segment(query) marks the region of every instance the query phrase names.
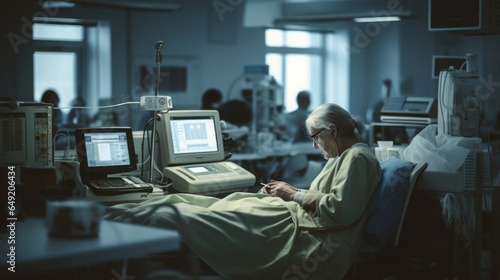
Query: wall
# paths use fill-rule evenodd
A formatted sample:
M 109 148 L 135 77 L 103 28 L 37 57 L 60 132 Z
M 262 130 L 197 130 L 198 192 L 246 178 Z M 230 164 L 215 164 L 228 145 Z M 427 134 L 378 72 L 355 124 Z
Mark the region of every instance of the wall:
M 227 91 L 232 81 L 243 74 L 243 66 L 249 64 L 265 64 L 265 41 L 263 29 L 259 28 L 242 28 L 243 5 L 234 7 L 234 10 L 225 12 L 220 18 L 210 1 L 201 1 L 191 0 L 182 2 L 182 9 L 168 14 L 141 12 L 133 13 L 130 18 L 130 56 L 132 60 L 153 59 L 155 42 L 162 40 L 165 44 L 162 53 L 165 60 L 186 58 L 197 61 L 199 82 L 197 80 L 195 96 L 188 96 L 180 94 L 172 94 L 174 107 L 187 108 L 200 108 L 202 92 L 211 87 L 219 88 L 227 97 Z M 132 89 L 137 85 L 131 84 Z M 133 82 L 136 77 L 132 77 Z
M 165 58 L 174 57 L 187 57 L 196 59 L 199 70 L 198 93 L 193 96 L 181 95 L 173 96 L 175 108 L 197 108 L 200 103 L 202 90 L 211 87 L 217 87 L 226 92 L 233 81 L 242 74 L 244 65 L 265 63 L 264 31 L 260 28 L 242 28 L 243 5 L 235 6 L 233 10 L 226 11 L 221 18 L 210 1 L 187 0 L 182 2 L 180 10 L 169 13 L 152 11 L 86 10 L 77 12 L 59 11 L 60 15 L 77 15 L 81 17 L 97 17 L 110 20 L 113 28 L 112 46 L 112 97 L 117 98 L 128 96 L 137 101 L 134 90 L 138 83 L 135 73 L 138 60 L 154 60 L 154 43 L 159 40 L 166 42 L 162 52 Z M 431 78 L 432 55 L 463 55 L 476 52 L 479 56 L 479 68 L 487 90 L 483 98 L 487 119 L 491 124 L 500 104 L 498 82 L 500 78 L 500 53 L 496 51 L 500 46 L 500 35 L 472 36 L 456 35 L 445 32 L 430 32 L 427 28 L 427 1 L 413 1 L 414 18 L 388 24 L 378 30 L 373 27 L 366 29 L 368 24 L 340 23 L 331 25 L 332 30 L 342 33 L 347 31 L 350 37 L 350 49 L 358 48 L 359 52 L 349 54 L 349 83 L 346 88 L 350 94 L 348 108 L 353 114 L 364 116 L 371 104 L 380 97 L 382 80 L 388 78 L 393 82 L 393 95 L 437 97 L 437 80 Z M 27 101 L 32 95 L 32 63 L 30 59 L 32 51 L 29 42 L 23 45 L 25 55 L 15 54 L 6 39 L 2 39 L 2 62 L 0 76 L 3 85 L 1 95 L 14 96 Z M 13 8 L 12 13 L 2 19 L 3 34 L 13 30 L 21 34 L 23 16 L 31 17 L 39 8 L 36 1 L 28 1 Z M 368 36 L 368 44 L 360 43 L 360 30 Z M 133 121 L 137 112 L 127 117 Z
M 500 100 L 500 53 L 496 51 L 500 46 L 500 35 L 474 36 L 461 35 L 443 31 L 437 32 L 428 30 L 428 1 L 413 1 L 411 7 L 415 17 L 392 23 L 378 29 L 370 24 L 341 23 L 332 25 L 333 30 L 338 29 L 348 30 L 350 37 L 350 101 L 349 109 L 352 113 L 362 116 L 380 96 L 381 92 L 382 80 L 388 78 L 392 80 L 393 87 L 391 95 L 432 97 L 437 98 L 438 80 L 431 78 L 433 55 L 445 55 L 464 56 L 468 53 L 478 54 L 479 71 L 483 79 L 483 92 L 480 99 L 484 108 L 487 125 L 492 125 L 499 110 Z
M 29 55 L 23 55 L 23 53 L 29 54 L 33 49 L 33 45 L 31 41 L 31 19 L 33 14 L 40 9 L 36 4 L 35 0 L 30 1 L 16 2 L 11 3 L 8 10 L 0 19 L 0 30 L 2 36 L 0 42 L 0 81 L 2 85 L 0 92 L 0 97 L 5 98 L 15 98 L 18 96 L 32 98 L 33 81 L 33 73 L 25 70 L 33 68 L 33 63 L 29 59 Z
M 388 22 L 382 23 L 353 24 L 349 29 L 351 36 L 351 55 L 350 74 L 350 112 L 364 118 L 368 109 L 377 101 L 381 99 L 382 91 L 382 81 L 389 78 L 392 82 L 391 95 L 399 95 L 398 87 L 396 86 L 399 79 L 400 47 L 399 35 L 400 31 L 400 22 Z
M 262 28 L 242 28 L 243 5 L 235 6 L 233 10 L 218 14 L 210 1 L 187 0 L 182 2 L 180 10 L 172 12 L 142 11 L 128 11 L 116 9 L 98 9 L 92 8 L 58 9 L 51 16 L 96 19 L 109 21 L 112 29 L 111 47 L 112 51 L 111 82 L 111 95 L 114 102 L 130 100 L 138 102 L 139 98 L 136 89 L 139 83 L 137 76 L 137 65 L 144 60 L 154 62 L 155 49 L 154 44 L 159 40 L 164 41 L 165 46 L 162 50 L 165 64 L 171 58 L 191 58 L 197 61 L 199 79 L 195 81 L 196 91 L 189 95 L 176 94 L 172 95 L 174 107 L 178 109 L 197 108 L 201 105 L 201 95 L 204 90 L 213 87 L 221 89 L 225 94 L 233 81 L 243 74 L 243 66 L 249 64 L 263 64 L 265 60 L 264 32 Z M 5 85 L 1 96 L 10 96 L 19 100 L 31 101 L 33 96 L 32 57 L 33 49 L 30 32 L 26 37 L 27 43 L 22 45 L 20 53 L 14 53 L 8 41 L 2 39 L 2 55 L 6 64 L 2 64 L 1 78 Z M 35 2 L 30 0 L 30 5 L 18 5 L 9 18 L 2 18 L 2 28 L 3 34 L 14 31 L 20 34 L 23 23 L 22 17 L 30 18 L 35 12 L 43 9 Z M 132 114 L 127 115 L 128 121 L 133 122 L 138 110 L 132 110 Z
M 265 45 L 263 28 L 242 28 L 243 5 L 234 7 L 234 10 L 225 12 L 220 17 L 210 1 L 201 2 L 194 0 L 182 2 L 181 9 L 170 13 L 140 12 L 131 13 L 129 23 L 130 29 L 129 80 L 129 87 L 133 100 L 138 100 L 140 95 L 144 94 L 137 90 L 139 83 L 138 67 L 140 63 L 149 61 L 153 63 L 155 53 L 154 44 L 159 40 L 163 41 L 165 45 L 162 50 L 163 64 L 175 61 L 184 61 L 194 67 L 193 87 L 188 94 L 168 94 L 172 97 L 174 109 L 198 109 L 201 105 L 201 96 L 206 89 L 215 87 L 221 90 L 226 98 L 230 95 L 228 91 L 232 82 L 243 74 L 243 66 L 249 64 L 265 64 Z M 134 120 L 142 111 L 135 110 L 132 115 Z M 233 92 L 233 96 L 237 94 Z
M 7 14 L 2 19 L 2 35 L 11 34 L 15 34 L 15 44 L 12 44 L 7 36 L 3 36 L 1 42 L 1 51 L 2 59 L 0 77 L 3 86 L 1 96 L 8 96 L 21 101 L 33 101 L 33 56 L 34 48 L 32 38 L 32 30 L 31 26 L 33 16 L 44 16 L 53 17 L 107 20 L 111 23 L 114 31 L 111 36 L 111 41 L 119 47 L 112 52 L 112 61 L 117 63 L 113 70 L 111 80 L 113 91 L 118 92 L 128 92 L 127 88 L 123 86 L 124 74 L 127 69 L 120 63 L 127 60 L 127 45 L 122 43 L 127 33 L 125 28 L 126 14 L 120 11 L 101 9 L 78 9 L 42 8 L 41 1 L 29 0 L 21 2 L 13 2 Z
M 485 79 L 494 81 L 483 87 L 484 91 L 481 101 L 485 109 L 486 119 L 489 125 L 493 122 L 500 103 L 499 92 L 500 83 L 495 82 L 500 80 L 500 54 L 496 51 L 500 46 L 500 35 L 475 36 L 454 34 L 444 31 L 428 31 L 428 1 L 418 1 L 414 7 L 417 14 L 417 18 L 401 22 L 400 43 L 401 60 L 399 67 L 401 78 L 399 86 L 402 95 L 409 96 L 437 97 L 438 91 L 438 79 L 431 79 L 432 55 L 445 55 L 464 56 L 468 53 L 478 54 L 479 73 Z

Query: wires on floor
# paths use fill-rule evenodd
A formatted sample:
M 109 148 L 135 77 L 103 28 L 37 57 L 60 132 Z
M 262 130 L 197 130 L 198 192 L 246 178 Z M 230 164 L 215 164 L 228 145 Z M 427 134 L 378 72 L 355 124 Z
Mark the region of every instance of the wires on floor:
M 145 181 L 149 181 L 148 175 L 156 181 L 151 183 L 161 185 L 165 183 L 165 178 L 162 171 L 158 166 L 152 155 L 152 147 L 154 139 L 159 139 L 159 135 L 157 131 L 155 132 L 155 136 L 152 135 L 152 129 L 153 117 L 151 117 L 144 126 L 143 131 L 143 138 L 141 146 L 141 154 L 144 159 L 145 153 L 145 148 L 147 148 L 146 155 L 148 156 L 142 162 L 141 176 Z M 158 180 L 158 176 L 152 176 L 152 174 L 145 174 L 144 171 L 147 166 L 153 166 L 153 170 L 148 172 L 157 172 L 160 178 Z M 150 160 L 154 160 L 152 165 L 151 164 Z M 161 152 L 161 149 L 156 150 Z M 169 113 L 167 111 L 163 113 Z
M 146 178 L 144 173 L 145 165 L 148 161 L 150 158 L 151 150 L 149 138 L 149 133 L 147 133 L 149 129 L 148 128 L 151 123 L 152 123 L 153 119 L 154 118 L 150 118 L 146 123 L 144 126 L 143 131 L 142 141 L 141 146 L 141 156 L 143 159 L 141 165 L 142 165 L 141 172 L 141 178 Z M 146 137 L 147 137 L 147 141 L 146 142 L 148 145 L 148 152 L 147 154 L 148 156 L 145 160 L 144 157 L 144 146 Z
M 460 234 L 463 239 L 465 243 L 465 246 L 469 246 L 471 237 L 474 233 L 474 221 L 473 208 L 467 201 L 472 198 L 465 197 L 465 194 L 461 195 L 457 195 L 453 193 L 447 193 L 441 200 L 442 213 L 442 217 L 447 228 L 451 228 L 453 224 L 454 225 L 456 232 Z
M 53 139 L 54 146 L 57 146 L 57 138 L 60 136 L 65 136 L 66 138 L 66 147 L 63 154 L 63 159 L 67 159 L 69 154 L 70 146 L 70 134 L 68 130 L 64 128 L 61 128 L 54 134 Z
M 468 249 L 471 260 L 473 255 L 472 249 L 473 245 L 471 239 L 475 232 L 475 220 L 473 204 L 473 200 L 474 198 L 469 195 L 463 194 L 458 196 L 452 193 L 448 193 L 441 199 L 442 215 L 445 224 L 447 228 L 451 228 L 452 225 L 454 225 L 455 232 L 461 236 L 465 244 L 465 248 L 469 248 Z M 469 270 L 472 277 L 472 270 L 473 262 L 471 261 Z
M 486 144 L 487 154 L 486 152 L 487 159 L 483 161 L 482 169 L 484 175 L 483 180 L 483 186 L 493 188 L 493 169 L 492 171 L 493 165 L 492 150 L 490 136 L 490 130 L 488 127 L 486 120 L 480 115 L 480 121 L 479 130 L 481 133 L 481 127 L 484 127 L 486 134 Z M 487 181 L 489 182 L 484 182 L 485 179 L 489 180 Z M 485 151 L 482 148 L 481 151 Z M 484 153 L 483 156 L 485 156 Z

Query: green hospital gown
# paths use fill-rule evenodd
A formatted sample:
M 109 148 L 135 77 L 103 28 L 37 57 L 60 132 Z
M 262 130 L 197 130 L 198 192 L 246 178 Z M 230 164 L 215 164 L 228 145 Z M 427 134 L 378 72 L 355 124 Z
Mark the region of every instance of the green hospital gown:
M 131 215 L 143 213 L 155 205 L 174 204 L 182 215 L 183 223 L 170 207 L 159 207 L 152 215 L 148 215 L 140 223 L 164 228 L 179 229 L 180 225 L 185 224 L 184 229 L 189 230 L 189 235 L 182 240 L 205 262 L 226 279 L 342 279 L 349 268 L 351 259 L 363 241 L 363 228 L 368 202 L 381 177 L 380 165 L 369 147 L 361 142 L 354 145 L 337 158 L 329 160 L 321 172 L 313 181 L 304 198 L 302 206 L 294 202 L 287 202 L 279 198 L 263 194 L 236 192 L 221 199 L 212 197 L 190 194 L 174 194 L 148 200 L 138 204 L 121 204 L 113 208 L 125 210 L 122 214 L 114 215 L 113 220 L 128 221 Z

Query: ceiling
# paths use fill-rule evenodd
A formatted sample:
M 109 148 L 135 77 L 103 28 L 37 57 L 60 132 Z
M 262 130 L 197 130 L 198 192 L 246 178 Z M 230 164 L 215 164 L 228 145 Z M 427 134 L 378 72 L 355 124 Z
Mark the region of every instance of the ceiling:
M 69 8 L 77 6 L 82 7 L 91 7 L 115 9 L 124 9 L 143 10 L 166 11 L 173 11 L 179 9 L 181 0 L 113 0 L 66 0 L 54 1 L 48 0 L 43 4 L 52 7 L 65 8 Z
M 291 25 L 308 27 L 315 26 L 319 26 L 334 22 L 343 21 L 351 21 L 355 18 L 370 17 L 399 16 L 401 19 L 413 17 L 411 0 L 304 0 L 300 1 L 296 0 L 246 0 L 245 5 L 245 17 L 244 24 L 248 27 L 255 27 L 259 26 L 268 27 L 277 27 Z
M 342 21 L 351 21 L 355 18 L 381 16 L 397 16 L 403 19 L 412 17 L 412 0 L 240 0 L 244 2 L 244 19 L 243 23 L 245 27 L 266 27 L 285 28 L 291 26 L 308 29 L 314 28 L 326 30 L 331 23 Z M 53 1 L 45 0 L 45 5 L 55 5 L 59 8 L 69 8 L 75 6 L 130 10 L 175 11 L 179 9 L 183 0 L 67 0 Z M 227 6 L 237 2 L 226 0 L 215 0 L 213 1 L 223 1 Z

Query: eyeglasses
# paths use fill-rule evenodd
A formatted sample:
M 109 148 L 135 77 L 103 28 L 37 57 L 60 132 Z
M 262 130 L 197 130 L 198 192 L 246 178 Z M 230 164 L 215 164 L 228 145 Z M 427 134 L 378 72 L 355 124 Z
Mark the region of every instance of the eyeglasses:
M 325 130 L 327 128 L 323 128 L 321 129 L 315 133 L 310 136 L 310 137 L 315 143 L 317 142 L 317 138 L 318 134 Z

